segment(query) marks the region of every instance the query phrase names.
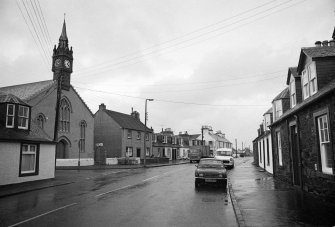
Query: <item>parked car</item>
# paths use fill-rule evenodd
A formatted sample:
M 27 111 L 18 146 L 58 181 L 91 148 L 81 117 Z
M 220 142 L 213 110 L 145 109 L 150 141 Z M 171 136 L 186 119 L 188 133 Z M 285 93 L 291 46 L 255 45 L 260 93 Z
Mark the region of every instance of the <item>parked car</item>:
M 232 155 L 232 149 L 226 148 L 218 148 L 214 153 L 214 155 L 215 159 L 220 160 L 221 160 L 226 167 L 234 168 L 234 159 Z
M 220 185 L 225 188 L 227 187 L 227 173 L 222 161 L 218 160 L 214 158 L 203 158 L 203 160 L 202 158 L 197 166 L 196 164 L 195 177 L 195 187 L 197 188 L 202 184 L 216 184 Z

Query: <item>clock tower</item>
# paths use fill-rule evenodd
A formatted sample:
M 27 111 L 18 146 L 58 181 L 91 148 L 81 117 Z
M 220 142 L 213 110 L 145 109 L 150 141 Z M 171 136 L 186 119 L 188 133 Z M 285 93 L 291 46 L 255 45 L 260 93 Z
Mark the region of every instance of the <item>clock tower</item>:
M 61 36 L 60 35 L 58 47 L 54 46 L 52 60 L 52 72 L 54 73 L 53 80 L 60 80 L 61 82 L 61 88 L 64 90 L 69 90 L 70 88 L 70 80 L 72 71 L 73 55 L 72 46 L 69 50 L 68 44 L 68 40 L 66 30 L 66 24 L 64 19 L 64 21 Z

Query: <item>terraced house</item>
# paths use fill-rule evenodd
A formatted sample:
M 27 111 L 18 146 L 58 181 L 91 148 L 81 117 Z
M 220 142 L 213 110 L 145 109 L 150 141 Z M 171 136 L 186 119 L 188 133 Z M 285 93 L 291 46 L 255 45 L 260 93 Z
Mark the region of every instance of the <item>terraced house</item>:
M 274 176 L 291 183 L 305 191 L 319 195 L 329 200 L 335 201 L 335 173 L 334 169 L 335 127 L 335 29 L 331 41 L 317 41 L 314 47 L 302 48 L 300 54 L 297 67 L 289 67 L 286 83 L 288 85 L 290 101 L 290 108 L 285 112 L 270 125 L 273 143 L 273 148 Z

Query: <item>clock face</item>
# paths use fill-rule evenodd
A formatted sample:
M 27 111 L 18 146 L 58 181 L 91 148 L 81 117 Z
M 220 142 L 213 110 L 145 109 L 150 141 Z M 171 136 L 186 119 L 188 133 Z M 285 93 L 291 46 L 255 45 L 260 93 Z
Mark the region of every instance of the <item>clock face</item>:
M 61 60 L 60 59 L 56 59 L 54 64 L 55 64 L 56 67 L 59 67 L 61 64 Z
M 66 68 L 70 68 L 71 64 L 69 60 L 65 60 L 64 63 L 64 64 Z

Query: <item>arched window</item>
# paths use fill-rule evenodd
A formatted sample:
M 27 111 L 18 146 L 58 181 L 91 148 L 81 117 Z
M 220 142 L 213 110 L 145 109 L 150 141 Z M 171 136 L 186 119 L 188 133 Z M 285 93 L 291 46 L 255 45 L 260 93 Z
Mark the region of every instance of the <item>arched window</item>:
M 70 132 L 70 105 L 67 99 L 62 99 L 60 103 L 60 114 L 59 112 L 60 117 L 59 126 L 59 131 L 64 132 Z
M 46 120 L 45 116 L 41 113 L 37 115 L 36 120 L 37 125 L 42 129 L 44 129 L 44 125 Z
M 80 139 L 79 146 L 80 152 L 85 152 L 85 145 L 86 129 L 87 125 L 85 121 L 83 119 L 80 123 Z

